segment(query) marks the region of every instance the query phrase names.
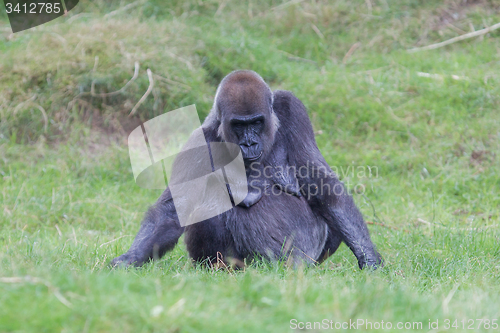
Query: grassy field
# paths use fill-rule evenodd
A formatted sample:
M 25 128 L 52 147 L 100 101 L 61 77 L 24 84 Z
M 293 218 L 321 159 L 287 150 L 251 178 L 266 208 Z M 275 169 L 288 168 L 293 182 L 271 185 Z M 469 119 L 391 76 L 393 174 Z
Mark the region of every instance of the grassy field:
M 289 332 L 300 322 L 332 321 L 333 329 L 353 331 L 353 326 L 337 326 L 345 322 L 363 320 L 386 325 L 377 331 L 453 332 L 495 331 L 492 320 L 500 321 L 500 107 L 500 31 L 428 51 L 409 53 L 405 50 L 438 42 L 500 22 L 499 1 L 448 0 L 444 1 L 407 0 L 303 1 L 254 0 L 246 2 L 219 0 L 139 1 L 126 8 L 127 2 L 83 1 L 66 16 L 34 29 L 12 34 L 5 13 L 0 13 L 0 332 Z M 278 264 L 255 262 L 243 271 L 227 272 L 192 266 L 182 242 L 161 260 L 138 269 L 109 270 L 107 262 L 128 249 L 147 207 L 162 193 L 135 186 L 126 145 L 127 134 L 141 121 L 186 105 L 195 104 L 201 117 L 208 114 L 218 81 L 231 70 L 243 68 L 256 70 L 276 89 L 292 90 L 307 106 L 322 154 L 350 187 L 359 191 L 353 196 L 369 224 L 371 235 L 385 259 L 385 267 L 374 272 L 358 270 L 356 260 L 344 244 L 335 255 L 318 267 L 292 270 Z M 154 88 L 132 117 L 128 116 L 150 85 L 147 68 L 153 73 Z M 373 175 L 359 173 L 369 166 Z M 314 325 L 307 331 L 323 331 Z M 407 328 L 398 331 L 398 322 Z

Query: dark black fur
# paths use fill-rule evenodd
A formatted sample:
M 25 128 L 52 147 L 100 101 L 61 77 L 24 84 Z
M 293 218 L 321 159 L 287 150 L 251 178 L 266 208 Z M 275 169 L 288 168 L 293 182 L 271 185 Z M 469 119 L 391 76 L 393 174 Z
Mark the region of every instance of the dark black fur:
M 179 224 L 170 192 L 168 188 L 148 212 L 138 234 L 128 252 L 112 261 L 112 265 L 125 264 L 141 265 L 151 259 L 158 258 L 174 247 L 183 231 L 189 255 L 198 261 L 234 258 L 238 263 L 257 254 L 272 260 L 287 258 L 295 264 L 300 262 L 315 263 L 322 261 L 335 252 L 342 241 L 352 250 L 357 259 L 360 268 L 367 266 L 376 268 L 381 265 L 381 258 L 370 239 L 367 227 L 351 196 L 347 194 L 343 184 L 332 171 L 317 148 L 312 127 L 305 107 L 290 91 L 271 91 L 256 73 L 249 71 L 238 71 L 230 74 L 222 81 L 217 92 L 215 107 L 202 126 L 207 142 L 227 141 L 239 144 L 242 150 L 249 182 L 249 194 L 243 202 L 229 211 L 213 218 L 183 228 Z M 263 115 L 263 123 L 252 120 L 255 115 Z M 236 121 L 238 127 L 234 128 L 234 119 L 248 119 L 241 124 Z M 264 177 L 263 172 L 266 167 L 267 173 L 270 177 Z

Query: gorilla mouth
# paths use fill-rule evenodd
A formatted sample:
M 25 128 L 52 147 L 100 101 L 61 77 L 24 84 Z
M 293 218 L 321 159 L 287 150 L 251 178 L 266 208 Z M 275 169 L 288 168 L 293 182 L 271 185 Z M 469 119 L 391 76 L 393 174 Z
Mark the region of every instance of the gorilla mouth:
M 248 161 L 254 161 L 258 160 L 262 155 L 263 153 L 262 151 L 259 153 L 260 154 L 252 157 L 246 157 L 245 160 Z

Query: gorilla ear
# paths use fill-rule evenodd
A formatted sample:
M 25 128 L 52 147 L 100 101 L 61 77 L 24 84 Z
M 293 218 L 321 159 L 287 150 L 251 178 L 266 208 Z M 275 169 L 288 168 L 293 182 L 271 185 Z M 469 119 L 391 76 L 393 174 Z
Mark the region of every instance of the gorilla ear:
M 221 121 L 220 124 L 217 130 L 217 134 L 222 140 L 226 141 L 224 133 L 223 124 Z
M 224 129 L 224 125 L 222 117 L 220 111 L 217 106 L 217 102 L 214 102 L 213 108 L 209 114 L 210 115 L 206 118 L 211 117 L 211 123 L 216 124 L 217 128 L 217 136 L 223 140 L 224 141 L 226 141 Z M 218 127 L 217 125 L 218 122 Z
M 275 133 L 276 133 L 280 126 L 280 122 L 279 119 L 274 111 L 275 110 L 271 110 L 271 118 L 270 122 L 271 128 L 274 134 Z
M 221 121 L 222 115 L 221 117 L 221 113 L 218 107 L 216 100 L 214 100 L 214 103 L 212 109 L 212 114 L 213 112 L 216 118 L 216 120 Z

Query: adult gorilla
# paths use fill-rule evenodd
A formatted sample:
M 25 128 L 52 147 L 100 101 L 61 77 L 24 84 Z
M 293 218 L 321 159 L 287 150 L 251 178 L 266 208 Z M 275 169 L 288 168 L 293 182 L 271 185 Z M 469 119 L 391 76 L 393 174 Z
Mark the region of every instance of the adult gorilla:
M 112 265 L 141 265 L 151 259 L 160 257 L 173 248 L 184 231 L 188 253 L 193 259 L 199 261 L 209 260 L 213 262 L 221 259 L 238 263 L 257 255 L 273 260 L 285 258 L 295 264 L 302 262 L 311 263 L 321 262 L 336 251 L 343 240 L 356 256 L 360 268 L 367 266 L 375 268 L 381 265 L 381 257 L 375 249 L 362 216 L 344 187 L 325 161 L 316 144 L 311 124 L 304 106 L 291 92 L 278 90 L 273 93 L 261 77 L 253 71 L 235 71 L 226 76 L 219 85 L 211 112 L 204 122 L 202 128 L 207 142 L 229 142 L 240 145 L 248 181 L 248 194 L 244 200 L 227 212 L 201 222 L 184 227 L 180 226 L 169 187 L 165 190 L 154 206 L 150 208 L 130 249 L 124 254 L 114 259 Z

